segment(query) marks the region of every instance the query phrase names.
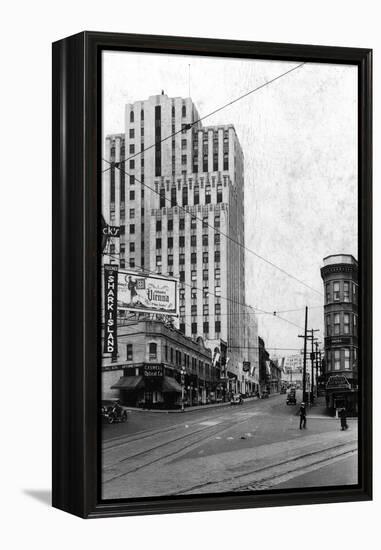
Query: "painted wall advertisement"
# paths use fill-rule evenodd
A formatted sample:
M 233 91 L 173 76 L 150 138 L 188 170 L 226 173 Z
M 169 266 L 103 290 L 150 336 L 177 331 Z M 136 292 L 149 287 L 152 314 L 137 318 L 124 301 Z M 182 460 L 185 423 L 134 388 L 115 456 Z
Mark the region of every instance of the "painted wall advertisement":
M 174 316 L 178 316 L 177 280 L 171 278 L 154 275 L 147 275 L 128 270 L 119 270 L 118 277 L 118 309 L 132 311 L 152 313 L 157 313 Z
M 110 264 L 106 264 L 104 267 L 104 286 L 105 324 L 104 347 L 104 353 L 111 353 L 112 355 L 116 355 L 118 350 L 117 343 L 117 312 L 118 290 L 118 266 Z

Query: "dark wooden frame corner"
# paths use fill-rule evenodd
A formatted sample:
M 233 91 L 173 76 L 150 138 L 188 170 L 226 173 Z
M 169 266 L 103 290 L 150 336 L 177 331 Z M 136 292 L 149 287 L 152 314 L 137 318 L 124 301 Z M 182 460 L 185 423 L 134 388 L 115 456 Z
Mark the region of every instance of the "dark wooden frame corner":
M 366 49 L 298 45 L 161 36 L 84 32 L 53 43 L 53 398 L 53 506 L 84 518 L 242 508 L 367 500 L 372 498 L 372 210 L 372 50 Z M 358 66 L 359 166 L 359 229 L 360 327 L 361 389 L 359 401 L 359 484 L 355 486 L 252 493 L 153 498 L 101 502 L 99 487 L 98 401 L 99 391 L 98 367 L 99 363 L 98 290 L 99 265 L 98 250 L 98 230 L 100 195 L 100 56 L 103 49 L 265 59 L 350 64 Z

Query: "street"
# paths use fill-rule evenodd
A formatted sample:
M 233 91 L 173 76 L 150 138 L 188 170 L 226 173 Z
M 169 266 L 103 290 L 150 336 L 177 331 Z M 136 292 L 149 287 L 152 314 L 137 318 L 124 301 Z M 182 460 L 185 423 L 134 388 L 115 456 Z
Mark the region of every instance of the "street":
M 264 400 L 250 400 L 241 405 L 220 407 L 175 413 L 165 413 L 131 410 L 126 424 L 105 425 L 103 429 L 103 499 L 128 498 L 167 495 L 177 495 L 301 487 L 357 484 L 357 421 L 350 418 L 348 431 L 340 431 L 339 420 L 314 412 L 314 407 L 307 409 L 307 429 L 299 430 L 298 406 L 286 406 L 286 396 L 275 394 Z M 298 404 L 302 397 L 298 391 Z

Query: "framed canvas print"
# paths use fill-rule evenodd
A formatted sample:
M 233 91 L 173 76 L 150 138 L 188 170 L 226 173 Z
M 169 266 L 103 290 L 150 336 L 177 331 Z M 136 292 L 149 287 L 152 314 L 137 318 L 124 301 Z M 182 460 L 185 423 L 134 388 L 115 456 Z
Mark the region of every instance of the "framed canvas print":
M 371 50 L 362 49 L 123 34 L 84 32 L 53 44 L 53 506 L 83 517 L 96 517 L 348 501 L 372 499 L 371 140 Z

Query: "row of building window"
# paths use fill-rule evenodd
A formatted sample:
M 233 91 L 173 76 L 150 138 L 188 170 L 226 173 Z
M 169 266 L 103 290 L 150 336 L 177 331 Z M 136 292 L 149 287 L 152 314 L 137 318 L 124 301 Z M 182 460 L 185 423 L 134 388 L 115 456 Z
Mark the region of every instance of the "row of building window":
M 353 367 L 353 363 L 357 362 L 357 349 L 353 348 L 352 358 L 351 355 L 351 348 L 341 348 L 343 349 L 331 350 L 327 350 L 327 371 L 334 371 L 349 370 Z
M 202 172 L 208 172 L 208 168 L 209 140 L 208 133 L 204 133 L 202 143 Z M 229 146 L 228 131 L 224 130 L 223 147 L 223 170 L 229 170 Z M 199 172 L 199 146 L 197 133 L 195 133 L 193 139 L 193 149 L 194 153 L 193 158 L 193 164 L 192 171 L 196 173 Z M 213 171 L 218 171 L 218 133 L 214 131 L 213 140 Z
M 343 281 L 330 281 L 325 284 L 325 294 L 326 304 L 337 302 L 357 302 L 357 285 L 350 281 Z
M 193 299 L 197 299 L 197 291 L 200 290 L 196 287 L 191 287 L 191 298 Z M 209 288 L 208 286 L 204 286 L 202 290 L 204 300 L 205 298 L 206 300 L 209 296 Z M 179 291 L 180 302 L 181 301 L 185 299 L 185 288 L 181 287 Z M 216 308 L 215 313 L 218 314 L 220 313 L 220 305 L 221 304 L 217 303 L 215 304 Z M 219 286 L 215 287 L 218 288 L 218 292 L 220 292 L 220 288 Z
M 115 183 L 111 185 L 110 192 L 110 215 L 113 214 L 115 220 Z M 122 217 L 122 213 L 125 207 L 125 186 L 121 181 L 120 192 L 120 214 Z M 136 197 L 136 194 L 134 190 L 130 190 L 129 195 L 129 200 L 134 201 Z M 144 199 L 144 187 L 141 190 L 141 198 Z M 142 175 L 142 182 L 144 178 Z
M 135 145 L 134 143 L 130 143 L 129 148 L 129 153 L 131 154 L 135 154 Z M 141 141 L 140 146 L 140 152 L 143 152 L 145 147 L 143 141 Z M 125 159 L 122 156 L 121 155 L 121 161 Z
M 134 123 L 135 121 L 135 113 L 132 109 L 130 112 L 130 123 Z M 182 105 L 182 107 L 181 114 L 183 118 L 186 117 L 186 105 Z M 141 109 L 140 114 L 140 120 L 143 121 L 144 121 L 144 109 Z M 172 112 L 171 110 L 172 117 L 175 117 L 175 106 L 172 106 Z
M 197 322 L 192 322 L 191 325 L 191 332 L 192 336 L 194 336 L 198 334 L 198 326 Z M 209 323 L 210 322 L 206 321 L 202 323 L 203 333 L 205 335 L 209 334 Z M 221 332 L 221 322 L 219 321 L 215 321 L 215 333 L 217 334 Z M 180 330 L 185 334 L 186 327 L 185 323 L 180 323 Z
M 358 331 L 358 315 L 344 312 L 339 312 L 332 314 L 326 314 L 325 318 L 326 322 L 326 335 L 329 336 L 335 335 L 335 336 L 344 334 L 345 335 L 351 334 L 357 337 Z
M 129 138 L 131 139 L 135 139 L 135 129 L 131 128 L 129 130 Z M 141 126 L 140 131 L 141 138 L 142 137 L 144 137 L 144 126 Z
M 135 121 L 135 113 L 132 109 L 130 112 L 130 123 L 134 123 Z M 181 114 L 182 118 L 186 117 L 186 105 L 182 105 Z M 144 109 L 141 109 L 140 114 L 140 120 L 143 121 L 144 121 Z M 175 106 L 172 106 L 171 114 L 173 119 L 175 116 Z
M 197 253 L 195 252 L 190 254 L 190 263 L 194 265 L 197 264 Z M 209 252 L 202 252 L 202 262 L 205 264 L 209 262 Z M 174 265 L 174 257 L 172 253 L 167 256 L 167 265 L 170 266 Z M 219 264 L 220 260 L 220 251 L 216 250 L 214 253 L 214 262 Z M 185 254 L 181 253 L 179 256 L 179 265 L 185 265 Z M 156 266 L 162 266 L 162 256 L 157 254 L 156 259 Z M 215 271 L 216 278 L 220 278 L 220 271 L 217 267 Z M 130 251 L 133 252 L 134 248 L 132 251 L 130 246 Z M 219 271 L 218 276 L 216 275 Z
M 190 235 L 190 246 L 195 247 L 197 246 L 197 235 Z M 167 247 L 170 249 L 174 247 L 174 237 L 167 237 Z M 202 237 L 202 246 L 208 246 L 209 242 L 209 238 L 207 234 L 203 234 Z M 179 236 L 179 247 L 184 249 L 185 245 L 185 236 Z M 162 238 L 156 238 L 156 250 L 162 249 Z M 214 244 L 220 244 L 220 233 L 214 233 Z M 131 229 L 130 232 L 131 234 Z
M 192 216 L 190 222 L 190 229 L 197 229 L 197 222 L 201 222 L 201 219 L 196 217 Z M 169 232 L 174 230 L 174 221 L 172 217 L 167 220 L 167 229 Z M 202 218 L 202 228 L 209 228 L 209 219 L 207 215 Z M 220 215 L 215 215 L 214 220 L 214 227 L 219 229 L 220 225 Z M 179 218 L 179 230 L 185 230 L 185 218 Z M 162 220 L 156 220 L 156 232 L 162 232 Z
M 175 365 L 180 367 L 183 366 L 189 369 L 191 366 L 194 371 L 197 367 L 197 363 L 200 370 L 202 372 L 204 368 L 209 369 L 211 364 L 198 360 L 194 357 L 192 357 L 188 354 L 165 344 L 164 349 L 164 360 Z M 151 342 L 148 346 L 148 360 L 158 360 L 158 347 L 157 343 Z M 126 353 L 127 361 L 134 361 L 134 344 L 128 343 L 126 346 Z
M 193 161 L 192 172 L 197 173 L 199 172 L 198 155 L 198 150 L 196 149 L 193 155 Z M 202 160 L 203 172 L 209 172 L 208 151 L 203 153 Z M 218 152 L 213 152 L 213 171 L 216 172 L 218 171 L 218 158 L 219 160 Z M 225 171 L 229 169 L 229 161 L 228 154 L 227 152 L 223 154 L 223 170 Z M 181 158 L 181 162 L 182 166 L 187 166 L 187 154 L 182 154 Z M 185 141 L 185 146 L 186 148 L 186 140 L 182 140 Z M 173 154 L 173 158 L 175 161 L 175 157 Z
M 204 303 L 202 307 L 202 314 L 205 315 L 209 315 L 209 304 Z M 181 305 L 179 309 L 179 311 L 180 317 L 184 317 L 186 315 L 185 311 L 186 311 L 185 305 Z M 197 314 L 197 305 L 192 303 L 191 308 L 191 315 L 196 316 Z M 215 314 L 218 315 L 221 313 L 221 304 L 217 303 L 215 305 Z
M 220 281 L 218 277 L 216 281 L 215 279 L 215 294 L 216 296 L 220 296 L 221 289 L 219 285 Z M 202 277 L 202 281 L 203 279 L 204 283 L 209 280 L 209 270 L 203 270 Z M 192 283 L 196 283 L 197 279 L 197 270 L 192 270 L 191 273 L 191 279 Z M 181 270 L 179 272 L 179 276 L 180 282 L 185 282 L 185 271 Z
M 166 207 L 168 205 L 165 203 L 170 203 L 171 207 L 175 206 L 180 205 L 178 201 L 178 194 L 177 187 L 173 185 L 170 191 L 170 198 L 166 199 L 166 191 L 164 187 L 161 188 L 159 194 L 159 207 L 162 208 Z M 212 197 L 211 196 L 211 186 L 206 184 L 204 194 L 204 204 L 211 204 Z M 182 195 L 181 200 L 183 206 L 187 206 L 189 201 L 188 187 L 184 186 L 181 191 Z M 193 205 L 197 205 L 200 204 L 200 190 L 198 185 L 195 185 L 193 192 Z M 217 186 L 216 203 L 223 203 L 223 189 L 222 184 L 218 184 Z
M 130 210 L 129 208 L 129 218 L 131 219 L 135 219 L 136 210 L 135 208 L 131 208 Z M 125 209 L 121 209 L 120 212 L 120 217 L 123 218 L 125 217 Z M 143 206 L 140 210 L 141 217 L 142 216 L 144 216 L 145 212 Z
M 135 159 L 130 159 L 129 162 L 129 166 L 127 167 L 131 170 L 134 170 L 136 166 Z M 140 165 L 143 169 L 145 165 L 144 156 L 141 156 L 140 161 Z M 158 175 L 160 175 L 159 173 Z
M 135 120 L 135 115 L 133 110 L 131 110 L 130 113 L 130 121 L 132 124 Z M 140 117 L 141 121 L 144 121 L 144 109 L 141 109 L 140 113 Z
M 129 233 L 131 234 L 135 234 L 135 224 L 129 224 L 128 229 L 129 227 Z M 120 234 L 123 235 L 125 234 L 125 225 L 121 225 L 120 228 Z M 144 224 L 141 224 L 141 230 L 143 233 L 144 229 Z
M 136 266 L 135 262 L 135 258 L 131 257 L 130 256 L 128 263 L 129 267 L 133 268 L 139 266 Z M 126 266 L 126 262 L 124 259 L 120 259 L 120 268 L 125 268 Z M 144 258 L 142 258 L 141 262 L 141 266 L 138 267 L 145 267 L 144 266 Z

